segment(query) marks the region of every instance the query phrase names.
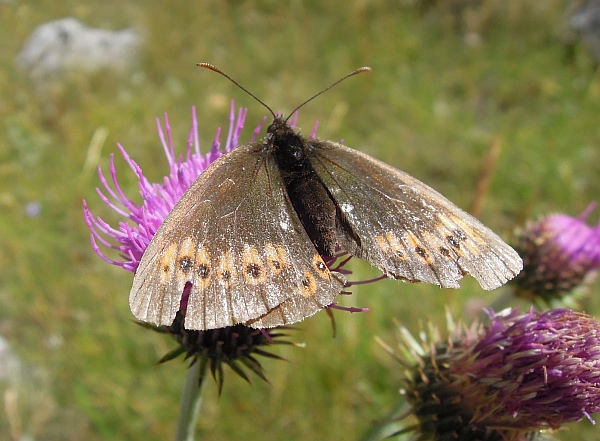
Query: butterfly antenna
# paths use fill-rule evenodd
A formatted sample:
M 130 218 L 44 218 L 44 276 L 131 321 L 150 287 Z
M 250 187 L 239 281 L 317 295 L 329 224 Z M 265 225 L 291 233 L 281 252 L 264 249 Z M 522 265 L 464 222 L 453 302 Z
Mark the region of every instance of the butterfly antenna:
M 360 73 L 373 70 L 369 67 L 364 66 L 357 69 L 351 72 L 316 94 L 302 103 L 294 109 L 286 119 L 286 121 L 297 111 L 302 107 L 314 99 L 332 88 L 341 82 L 351 77 Z
M 274 118 L 276 118 L 276 116 L 272 109 L 252 93 L 244 87 L 240 85 L 240 84 L 227 74 L 215 66 L 208 63 L 203 62 L 201 63 L 197 63 L 197 66 L 211 70 L 223 76 L 249 95 L 262 105 L 271 113 Z

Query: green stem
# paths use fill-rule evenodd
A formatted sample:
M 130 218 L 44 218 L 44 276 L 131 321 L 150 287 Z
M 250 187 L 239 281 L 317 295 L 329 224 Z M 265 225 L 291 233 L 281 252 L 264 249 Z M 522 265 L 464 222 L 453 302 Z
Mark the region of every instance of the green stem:
M 198 361 L 188 368 L 183 388 L 180 404 L 180 411 L 175 441 L 194 441 L 196 423 L 202 399 L 202 391 L 204 383 L 204 371 L 207 365 Z

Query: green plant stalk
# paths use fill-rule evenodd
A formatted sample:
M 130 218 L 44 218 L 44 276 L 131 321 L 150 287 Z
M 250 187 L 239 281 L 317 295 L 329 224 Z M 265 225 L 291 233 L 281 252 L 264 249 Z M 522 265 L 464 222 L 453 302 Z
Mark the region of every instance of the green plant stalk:
M 193 441 L 195 437 L 195 430 L 197 418 L 202 400 L 202 392 L 204 384 L 204 372 L 207 364 L 196 362 L 191 365 L 187 371 L 186 377 L 184 382 L 180 404 L 180 410 L 175 441 Z

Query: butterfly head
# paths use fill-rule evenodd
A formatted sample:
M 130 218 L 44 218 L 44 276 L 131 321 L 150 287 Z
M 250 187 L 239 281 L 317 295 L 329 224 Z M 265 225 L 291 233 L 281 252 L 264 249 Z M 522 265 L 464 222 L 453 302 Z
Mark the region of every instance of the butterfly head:
M 267 130 L 267 136 L 265 140 L 267 147 L 273 150 L 277 159 L 278 164 L 283 170 L 290 171 L 294 170 L 298 171 L 304 167 L 306 157 L 304 149 L 304 142 L 303 137 L 294 131 L 287 122 L 287 120 L 280 116 L 276 116 L 270 125 Z
M 269 126 L 267 130 L 267 137 L 271 139 L 275 139 L 287 136 L 291 134 L 295 134 L 294 130 L 291 128 L 287 122 L 287 118 L 285 119 L 280 115 L 275 116 L 272 122 Z

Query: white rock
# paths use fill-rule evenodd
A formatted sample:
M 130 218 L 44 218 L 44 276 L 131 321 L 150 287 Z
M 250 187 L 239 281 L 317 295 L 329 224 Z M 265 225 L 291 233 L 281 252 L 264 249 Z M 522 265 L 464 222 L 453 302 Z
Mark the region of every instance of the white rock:
M 582 42 L 588 50 L 597 63 L 600 63 L 600 0 L 589 0 L 580 4 L 573 13 L 570 18 L 570 25 L 572 29 L 579 33 Z
M 67 71 L 76 70 L 88 72 L 93 72 L 104 69 L 121 70 L 129 68 L 136 60 L 138 52 L 142 42 L 139 33 L 130 28 L 120 31 L 111 31 L 87 27 L 75 18 L 66 18 L 39 25 L 24 45 L 18 56 L 18 61 L 29 73 L 32 77 L 37 78 Z

